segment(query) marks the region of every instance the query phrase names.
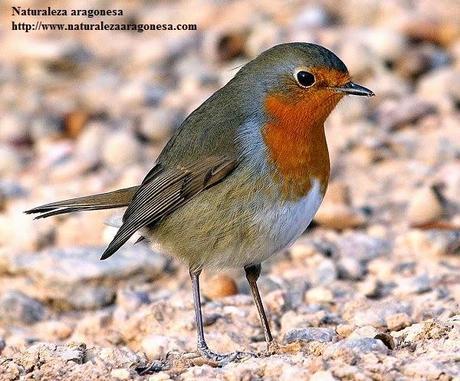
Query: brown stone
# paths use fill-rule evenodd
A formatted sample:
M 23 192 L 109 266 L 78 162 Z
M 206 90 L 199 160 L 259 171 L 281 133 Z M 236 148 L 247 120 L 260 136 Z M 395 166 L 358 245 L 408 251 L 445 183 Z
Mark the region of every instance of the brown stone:
M 219 274 L 207 279 L 203 279 L 202 291 L 205 296 L 211 299 L 216 299 L 237 294 L 238 290 L 236 283 L 233 278 L 227 275 L 223 274 Z

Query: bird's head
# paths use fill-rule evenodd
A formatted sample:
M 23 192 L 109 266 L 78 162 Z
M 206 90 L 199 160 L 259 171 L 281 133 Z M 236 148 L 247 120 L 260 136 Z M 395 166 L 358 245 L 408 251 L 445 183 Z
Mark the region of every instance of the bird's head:
M 297 116 L 297 120 L 301 121 L 306 118 L 313 123 L 323 123 L 329 114 L 341 99 L 346 95 L 366 96 L 370 97 L 374 95 L 372 91 L 351 81 L 350 75 L 346 66 L 333 52 L 319 45 L 308 43 L 288 43 L 275 46 L 264 52 L 240 70 L 235 79 L 241 83 L 245 83 L 246 90 L 255 98 L 260 97 L 268 114 L 274 116 L 281 113 L 288 112 Z

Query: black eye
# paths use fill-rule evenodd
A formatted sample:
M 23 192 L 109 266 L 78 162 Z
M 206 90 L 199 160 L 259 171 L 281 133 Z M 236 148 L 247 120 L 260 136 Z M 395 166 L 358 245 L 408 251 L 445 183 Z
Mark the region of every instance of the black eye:
M 315 79 L 314 75 L 306 71 L 300 71 L 296 74 L 296 78 L 299 84 L 303 87 L 308 87 L 314 84 L 315 80 Z

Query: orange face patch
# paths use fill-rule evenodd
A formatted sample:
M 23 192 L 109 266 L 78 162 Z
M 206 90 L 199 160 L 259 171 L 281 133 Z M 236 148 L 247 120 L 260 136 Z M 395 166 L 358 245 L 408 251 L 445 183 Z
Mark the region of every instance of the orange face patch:
M 284 196 L 290 200 L 296 200 L 306 195 L 311 188 L 313 179 L 319 179 L 323 195 L 326 190 L 330 171 L 329 155 L 324 130 L 324 122 L 343 95 L 326 89 L 326 85 L 321 86 L 319 81 L 323 81 L 319 72 L 314 72 L 319 88 L 308 91 L 301 88 L 290 90 L 296 94 L 271 94 L 265 100 L 265 106 L 266 112 L 269 117 L 269 121 L 263 128 L 262 132 L 269 156 L 277 171 L 275 177 L 281 184 Z M 337 74 L 336 83 L 330 81 L 331 70 L 328 70 L 328 82 L 337 85 L 345 83 L 350 79 L 344 77 L 344 73 Z
M 338 86 L 343 85 L 350 81 L 350 76 L 346 73 L 333 69 L 317 67 L 314 67 L 309 69 L 311 73 L 315 75 L 316 81 L 319 87 L 326 86 Z

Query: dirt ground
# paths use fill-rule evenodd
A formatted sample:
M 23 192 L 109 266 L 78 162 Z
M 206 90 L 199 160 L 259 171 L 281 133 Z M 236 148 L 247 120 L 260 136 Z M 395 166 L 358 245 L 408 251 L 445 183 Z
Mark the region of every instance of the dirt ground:
M 0 116 L 0 380 L 313 380 L 460 380 L 460 30 L 458 1 L 266 1 L 201 1 L 89 1 L 85 7 L 123 9 L 116 22 L 157 23 L 197 23 L 198 31 L 92 32 L 24 32 L 10 30 L 11 21 L 76 22 L 115 22 L 115 18 L 42 18 L 11 16 L 11 1 L 1 2 Z M 195 327 L 190 282 L 184 265 L 142 244 L 129 243 L 107 262 L 98 258 L 116 230 L 106 222 L 117 218 L 112 211 L 90 212 L 35 221 L 23 211 L 39 204 L 139 184 L 169 137 L 189 112 L 229 80 L 240 66 L 268 47 L 287 41 L 317 42 L 331 49 L 345 62 L 355 80 L 376 92 L 375 98 L 343 100 L 325 124 L 333 170 L 327 195 L 310 229 L 290 248 L 264 263 L 260 286 L 279 349 L 267 356 L 257 313 L 241 270 L 203 274 L 205 329 L 210 346 L 220 352 L 239 350 L 256 354 L 222 367 L 195 356 Z M 158 367 L 152 374 L 140 375 L 138 370 L 153 361 Z M 21 7 L 45 8 L 49 2 L 21 1 Z M 59 1 L 59 9 L 81 8 L 81 2 Z

